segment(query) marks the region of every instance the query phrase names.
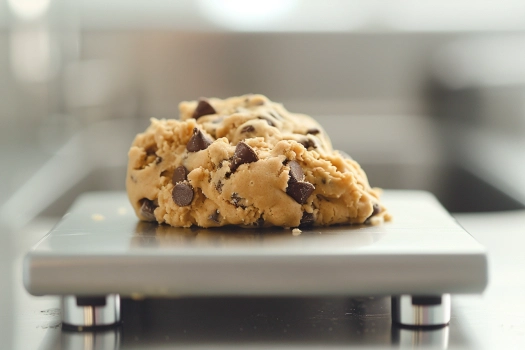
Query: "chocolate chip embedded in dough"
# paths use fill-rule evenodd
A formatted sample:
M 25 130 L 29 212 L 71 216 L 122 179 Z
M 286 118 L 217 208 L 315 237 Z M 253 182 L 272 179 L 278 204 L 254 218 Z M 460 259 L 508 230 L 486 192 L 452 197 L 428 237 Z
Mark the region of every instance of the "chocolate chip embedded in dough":
M 172 178 L 173 185 L 174 184 L 178 184 L 176 183 L 181 182 L 187 180 L 188 171 L 185 167 L 181 165 L 182 166 L 177 167 L 174 172 Z
M 154 202 L 146 198 L 145 198 L 141 200 L 141 204 L 140 213 L 143 218 L 148 221 L 156 221 L 155 214 L 154 216 L 154 211 L 157 207 L 154 203 Z
M 241 133 L 243 133 L 254 132 L 255 130 L 255 129 L 252 125 L 248 125 L 246 126 L 241 129 Z
M 161 163 L 163 159 L 162 158 L 162 157 L 157 156 L 155 161 L 157 165 L 158 164 Z
M 275 127 L 275 125 L 271 119 L 267 117 L 261 116 L 259 116 L 258 119 L 265 120 L 268 124 L 269 125 L 273 127 Z
M 243 164 L 255 162 L 258 160 L 258 156 L 252 148 L 242 141 L 237 144 L 233 157 L 230 167 L 231 172 L 235 172 L 239 166 Z
M 222 190 L 223 184 L 221 180 L 220 179 L 216 185 L 216 190 L 219 192 L 217 193 L 222 193 Z
M 303 214 L 300 222 L 300 226 L 309 226 L 313 224 L 314 222 L 314 217 L 313 213 L 303 212 Z
M 315 135 L 320 133 L 320 130 L 316 128 L 312 128 L 308 129 L 306 133 L 309 134 Z
M 261 215 L 254 224 L 254 225 L 258 227 L 262 227 L 263 226 L 265 222 L 263 216 Z
M 307 138 L 300 140 L 299 143 L 302 144 L 306 149 L 313 148 L 318 148 L 316 142 L 314 140 Z
M 208 216 L 208 219 L 217 223 L 220 223 L 219 216 L 220 212 L 221 211 L 217 210 L 216 211 L 212 213 L 212 214 Z
M 372 216 L 374 216 L 380 213 L 381 209 L 379 205 L 380 204 L 375 203 L 373 206 L 373 211 L 371 215 Z
M 190 152 L 195 152 L 206 149 L 206 148 L 213 142 L 207 138 L 202 132 L 202 131 L 197 128 L 194 128 L 193 133 L 193 135 L 188 142 L 186 146 L 186 149 Z
M 288 181 L 289 185 L 291 183 L 304 181 L 305 177 L 304 173 L 301 167 L 297 161 L 293 160 L 288 163 L 288 165 L 290 169 L 289 175 L 290 177 Z
M 233 192 L 231 196 L 232 201 L 231 201 L 234 205 L 236 207 L 240 207 L 244 209 L 247 207 L 239 203 L 244 199 L 237 194 L 239 193 Z
M 371 219 L 374 215 L 375 216 L 381 212 L 381 208 L 380 208 L 379 204 L 375 203 L 374 205 L 373 203 L 373 211 L 372 213 L 365 221 L 366 224 L 370 223 L 370 217 Z
M 192 116 L 195 120 L 203 116 L 207 115 L 216 114 L 215 110 L 208 101 L 208 100 L 201 98 L 199 101 L 197 106 Z
M 185 182 L 181 182 L 177 184 L 176 184 L 172 192 L 172 198 L 175 203 L 180 206 L 185 206 L 190 205 L 192 201 L 194 196 L 193 189 L 189 183 Z
M 315 190 L 315 186 L 313 184 L 306 182 L 297 182 L 293 183 L 289 183 L 287 188 L 286 193 L 293 198 L 296 202 L 300 204 L 304 204 L 308 198 L 313 192 Z

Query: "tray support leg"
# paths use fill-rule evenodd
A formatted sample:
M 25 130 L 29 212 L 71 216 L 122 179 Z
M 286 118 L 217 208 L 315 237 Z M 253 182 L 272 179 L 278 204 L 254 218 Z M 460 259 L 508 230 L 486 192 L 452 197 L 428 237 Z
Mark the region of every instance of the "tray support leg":
M 426 296 L 404 295 L 392 296 L 392 321 L 403 326 L 422 327 L 432 327 L 445 326 L 450 322 L 451 308 L 451 299 L 450 294 L 441 294 L 443 295 Z
M 61 305 L 63 326 L 81 331 L 85 328 L 104 327 L 115 325 L 120 322 L 120 296 L 117 294 L 110 294 L 105 296 L 84 296 L 66 295 L 62 296 Z

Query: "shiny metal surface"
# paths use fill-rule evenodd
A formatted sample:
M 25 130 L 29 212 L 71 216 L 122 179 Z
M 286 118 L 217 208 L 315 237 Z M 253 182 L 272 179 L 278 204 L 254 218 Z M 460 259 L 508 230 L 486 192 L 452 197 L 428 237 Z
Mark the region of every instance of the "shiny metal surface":
M 121 348 L 120 344 L 121 332 L 121 328 L 117 327 L 113 329 L 109 329 L 93 331 L 84 331 L 80 332 L 63 330 L 60 335 L 60 337 L 57 342 L 51 346 L 60 346 L 60 349 L 65 350 L 117 350 Z
M 488 288 L 483 295 L 453 295 L 450 325 L 439 331 L 432 330 L 414 331 L 400 328 L 390 323 L 390 298 L 266 298 L 247 299 L 243 298 L 214 299 L 204 298 L 147 299 L 143 300 L 122 299 L 122 319 L 120 349 L 168 349 L 172 348 L 193 349 L 224 349 L 228 348 L 287 349 L 312 348 L 335 349 L 435 348 L 488 350 L 497 349 L 522 349 L 525 345 L 525 300 L 523 296 L 525 280 L 518 278 L 525 268 L 525 255 L 523 255 L 525 211 L 456 215 L 457 220 L 479 241 L 488 248 L 490 277 Z M 3 348 L 17 350 L 39 349 L 44 350 L 68 349 L 60 321 L 60 305 L 58 297 L 33 297 L 24 290 L 22 279 L 22 258 L 26 251 L 45 235 L 55 224 L 56 218 L 40 217 L 13 236 L 11 250 L 4 245 L 0 247 L 4 264 L 0 266 L 0 284 L 11 288 L 3 289 L 0 298 L 2 304 L 0 339 Z M 448 335 L 448 344 L 442 343 Z M 503 236 L 493 232 L 504 232 Z
M 87 302 L 81 303 L 77 296 L 71 295 L 66 295 L 61 297 L 61 309 L 62 321 L 64 325 L 75 327 L 81 332 L 85 327 L 94 327 L 114 325 L 120 322 L 120 296 L 117 294 L 111 294 L 98 298 L 103 299 L 104 303 L 91 303 Z
M 415 191 L 384 191 L 384 202 L 394 215 L 394 221 L 377 226 L 342 226 L 305 228 L 300 236 L 293 236 L 290 230 L 275 228 L 261 231 L 224 228 L 215 230 L 175 228 L 164 225 L 153 225 L 138 221 L 125 194 L 118 192 L 87 194 L 81 197 L 60 223 L 26 257 L 24 269 L 24 282 L 28 291 L 35 295 L 71 294 L 80 295 L 103 295 L 113 293 L 148 296 L 244 296 L 387 295 L 410 294 L 481 293 L 487 284 L 487 268 L 484 248 L 459 226 L 430 193 Z
M 411 295 L 392 296 L 392 320 L 397 323 L 407 326 L 442 326 L 446 325 L 450 322 L 451 312 L 451 298 L 450 294 L 444 294 L 440 296 L 424 297 L 419 297 L 418 299 L 423 299 L 418 302 L 415 297 Z

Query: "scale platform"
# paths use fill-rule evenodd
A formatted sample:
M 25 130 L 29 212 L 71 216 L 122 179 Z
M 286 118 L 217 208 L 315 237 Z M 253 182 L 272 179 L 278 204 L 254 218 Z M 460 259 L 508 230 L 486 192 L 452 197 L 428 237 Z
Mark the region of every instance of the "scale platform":
M 242 296 L 392 296 L 392 317 L 396 323 L 413 326 L 434 326 L 447 324 L 450 319 L 450 294 L 481 293 L 487 285 L 487 259 L 485 249 L 457 223 L 430 193 L 419 191 L 404 191 L 386 190 L 382 200 L 395 219 L 380 226 L 359 225 L 309 228 L 298 234 L 284 228 L 244 229 L 231 227 L 210 229 L 192 228 L 178 228 L 138 221 L 125 192 L 95 192 L 82 195 L 55 228 L 28 253 L 24 262 L 24 285 L 32 295 L 57 295 L 62 297 L 62 318 L 64 324 L 76 327 L 95 327 L 118 323 L 120 316 L 119 295 L 134 297 Z

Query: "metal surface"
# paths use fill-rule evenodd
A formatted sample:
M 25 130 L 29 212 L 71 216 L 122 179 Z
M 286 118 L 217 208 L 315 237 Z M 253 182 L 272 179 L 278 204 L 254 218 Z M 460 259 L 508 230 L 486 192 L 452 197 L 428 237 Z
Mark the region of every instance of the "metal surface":
M 446 325 L 450 322 L 451 312 L 451 298 L 450 294 L 444 294 L 440 296 L 433 296 L 417 297 L 409 295 L 404 295 L 392 297 L 392 320 L 397 323 L 407 326 L 419 326 L 423 327 L 430 326 L 442 326 Z
M 458 215 L 458 220 L 475 238 L 488 248 L 490 276 L 490 282 L 483 295 L 453 295 L 450 326 L 434 330 L 415 330 L 396 327 L 390 321 L 390 298 L 276 298 L 266 299 L 227 298 L 179 298 L 134 300 L 122 298 L 122 319 L 120 349 L 228 349 L 232 348 L 255 349 L 302 349 L 307 348 L 340 349 L 387 349 L 436 348 L 456 350 L 472 349 L 481 350 L 525 348 L 525 305 L 523 293 L 525 280 L 518 278 L 525 268 L 523 227 L 525 223 L 525 211 Z M 12 288 L 2 289 L 0 301 L 5 307 L 0 316 L 4 328 L 0 329 L 0 342 L 2 349 L 29 350 L 83 349 L 82 345 L 68 348 L 69 341 L 60 327 L 60 305 L 58 297 L 34 297 L 25 292 L 22 280 L 22 263 L 24 254 L 53 227 L 58 219 L 41 217 L 13 235 L 12 246 L 0 245 L 5 264 L 0 265 L 0 284 Z M 96 332 L 96 342 L 105 338 L 104 332 Z
M 61 222 L 27 255 L 24 266 L 24 283 L 28 291 L 35 295 L 51 294 L 100 295 L 111 294 L 152 296 L 257 295 L 378 295 L 464 293 L 481 293 L 487 284 L 485 249 L 460 227 L 429 193 L 414 191 L 386 191 L 384 197 L 385 204 L 393 213 L 394 221 L 381 226 L 341 226 L 305 229 L 300 236 L 293 236 L 290 230 L 276 229 L 260 230 L 236 229 L 192 229 L 176 228 L 137 221 L 125 193 L 98 193 L 82 196 Z
M 61 312 L 63 324 L 68 326 L 75 327 L 80 331 L 87 327 L 95 327 L 115 325 L 120 321 L 120 296 L 116 294 L 111 294 L 106 296 L 100 297 L 77 298 L 77 296 L 71 295 L 66 295 L 61 297 Z

